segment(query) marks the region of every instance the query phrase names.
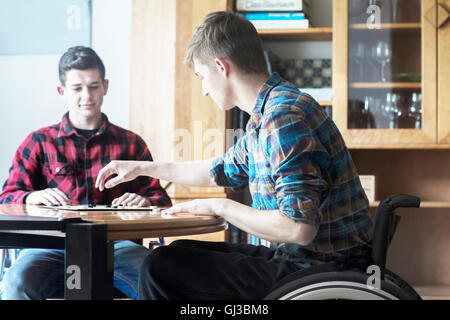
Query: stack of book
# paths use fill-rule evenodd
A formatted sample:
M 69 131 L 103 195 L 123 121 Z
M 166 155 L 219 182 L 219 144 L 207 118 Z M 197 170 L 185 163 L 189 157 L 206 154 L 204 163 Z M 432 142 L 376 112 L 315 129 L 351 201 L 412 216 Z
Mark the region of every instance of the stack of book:
M 236 10 L 251 22 L 252 22 L 256 29 L 305 29 L 310 27 L 310 22 L 308 16 L 310 0 L 236 0 Z

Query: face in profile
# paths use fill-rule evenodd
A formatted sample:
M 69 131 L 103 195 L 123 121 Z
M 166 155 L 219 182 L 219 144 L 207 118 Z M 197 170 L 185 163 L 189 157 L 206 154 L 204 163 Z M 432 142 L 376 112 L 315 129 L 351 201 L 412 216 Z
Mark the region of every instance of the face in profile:
M 201 78 L 202 84 L 203 95 L 210 97 L 221 110 L 229 110 L 233 108 L 235 104 L 232 100 L 232 93 L 229 79 L 223 71 L 219 66 L 210 66 L 201 62 L 195 58 L 193 60 L 195 74 Z
M 86 118 L 87 119 L 97 117 L 101 114 L 101 108 L 103 101 L 103 97 L 106 95 L 108 87 L 108 80 L 103 80 L 100 75 L 99 71 L 96 69 L 90 69 L 84 70 L 72 69 L 66 72 L 66 81 L 64 86 L 58 86 L 58 92 L 68 106 L 71 116 Z

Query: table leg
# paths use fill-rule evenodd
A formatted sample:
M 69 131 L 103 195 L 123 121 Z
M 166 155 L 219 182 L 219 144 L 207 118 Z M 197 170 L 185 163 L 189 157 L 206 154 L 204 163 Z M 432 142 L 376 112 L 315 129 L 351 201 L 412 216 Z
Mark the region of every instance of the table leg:
M 65 246 L 66 250 L 65 259 L 65 298 L 73 300 L 105 300 L 113 298 L 113 256 L 114 254 L 113 241 L 107 241 L 107 226 L 102 224 L 82 223 L 71 223 L 66 226 L 66 237 Z

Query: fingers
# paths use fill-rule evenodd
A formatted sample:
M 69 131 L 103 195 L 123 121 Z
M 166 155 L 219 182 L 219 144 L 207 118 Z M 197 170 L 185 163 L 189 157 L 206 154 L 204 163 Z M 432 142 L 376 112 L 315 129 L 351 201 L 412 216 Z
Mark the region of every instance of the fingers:
M 138 204 L 138 207 L 146 207 L 150 205 L 150 204 L 147 199 L 143 198 Z
M 117 174 L 117 170 L 115 166 L 115 162 L 113 161 L 107 165 L 100 170 L 99 172 L 95 183 L 95 187 L 99 189 L 102 192 L 105 187 L 105 182 L 108 177 L 114 174 Z
M 119 175 L 115 177 L 106 182 L 103 187 L 99 188 L 100 191 L 103 191 L 104 188 L 110 189 L 123 182 L 125 182 L 125 180 Z
M 42 197 L 46 200 L 51 204 L 60 205 L 67 205 L 71 202 L 70 201 L 65 194 L 61 191 L 55 188 L 51 188 L 49 189 L 43 190 Z
M 43 203 L 44 205 L 51 206 L 53 204 L 58 204 L 50 198 L 48 194 L 43 193 L 41 194 L 40 194 L 38 198 L 37 197 L 33 204 L 41 204 Z
M 124 194 L 118 198 L 117 198 L 112 201 L 112 205 L 127 205 L 131 199 L 132 201 L 133 199 L 133 194 L 129 193 L 126 193 Z
M 129 200 L 127 205 L 130 206 L 137 206 L 138 208 L 140 201 L 141 203 L 142 198 L 140 196 L 136 195 L 137 196 L 133 199 Z
M 142 207 L 149 206 L 149 201 L 145 198 L 137 194 L 133 193 L 126 193 L 121 196 L 121 197 L 117 198 L 112 201 L 112 205 L 119 205 L 121 204 L 125 206 L 133 206 Z
M 196 203 L 194 199 L 193 201 L 183 202 L 185 203 L 180 203 L 175 205 L 170 208 L 163 210 L 163 213 L 167 214 L 186 213 L 195 213 L 196 209 Z
M 50 192 L 53 192 L 56 198 L 59 200 L 60 204 L 65 205 L 69 205 L 71 204 L 71 200 L 67 197 L 67 195 L 60 190 L 56 188 L 52 188 L 54 189 L 50 189 L 49 188 Z
M 27 198 L 27 203 L 36 205 L 43 204 L 48 206 L 53 205 L 67 205 L 71 204 L 71 200 L 60 190 L 56 188 L 50 188 L 43 190 L 34 192 L 30 194 Z
M 121 183 L 133 180 L 139 175 L 138 169 L 139 165 L 139 161 L 113 160 L 107 165 L 99 171 L 96 181 L 95 185 L 101 192 L 106 188 L 112 188 Z M 109 177 L 114 174 L 118 175 L 111 179 L 106 182 Z

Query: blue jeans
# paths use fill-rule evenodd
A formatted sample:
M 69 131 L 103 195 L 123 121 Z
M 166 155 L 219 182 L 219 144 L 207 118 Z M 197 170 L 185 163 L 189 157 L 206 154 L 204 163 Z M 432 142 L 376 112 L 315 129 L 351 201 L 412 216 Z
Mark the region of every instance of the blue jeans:
M 0 287 L 0 298 L 3 300 L 40 300 L 62 295 L 64 291 L 64 250 L 50 249 L 22 249 L 15 263 L 7 270 Z M 137 299 L 138 283 L 138 279 L 140 267 L 144 259 L 151 251 L 145 247 L 137 244 L 131 241 L 118 241 L 114 243 L 114 287 L 130 298 Z

